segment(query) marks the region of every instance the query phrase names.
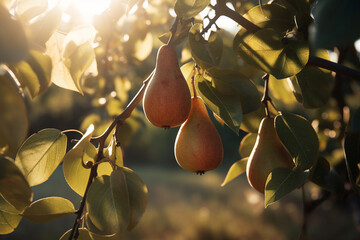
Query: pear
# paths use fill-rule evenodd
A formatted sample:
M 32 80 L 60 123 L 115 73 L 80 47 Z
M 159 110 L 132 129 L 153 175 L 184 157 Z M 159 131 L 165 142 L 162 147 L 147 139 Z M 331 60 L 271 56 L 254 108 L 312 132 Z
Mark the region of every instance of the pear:
M 189 114 L 191 106 L 191 96 L 189 88 L 185 79 L 180 69 L 175 48 L 168 45 L 164 45 L 159 48 L 157 56 L 157 60 L 154 74 L 149 83 L 144 94 L 143 103 L 144 112 L 148 120 L 154 125 L 158 127 L 165 128 L 175 127 L 181 125 L 187 118 Z
M 207 171 L 215 169 L 221 163 L 223 156 L 223 147 L 221 139 L 207 112 L 204 102 L 200 97 L 196 96 L 191 99 L 191 108 L 189 116 L 185 123 L 182 124 L 179 130 L 176 138 L 174 151 L 177 162 L 185 170 L 199 174 L 203 174 Z
M 261 193 L 264 193 L 267 178 L 271 171 L 279 167 L 290 168 L 294 168 L 294 163 L 290 155 L 280 140 L 274 127 L 274 118 L 270 117 L 264 117 L 261 122 L 259 127 L 258 134 L 256 141 L 248 160 L 246 171 L 248 181 L 251 186 L 255 189 Z

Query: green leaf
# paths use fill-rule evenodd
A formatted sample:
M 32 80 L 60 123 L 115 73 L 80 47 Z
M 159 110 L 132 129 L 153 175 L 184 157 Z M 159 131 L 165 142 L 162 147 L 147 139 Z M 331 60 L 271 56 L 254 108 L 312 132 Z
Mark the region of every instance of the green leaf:
M 221 183 L 221 187 L 223 187 L 231 181 L 246 171 L 246 167 L 248 159 L 248 157 L 246 157 L 234 163 L 230 168 L 222 184 Z
M 48 7 L 48 1 L 46 0 L 39 0 L 35 1 L 31 0 L 18 0 L 16 6 L 16 12 L 19 17 L 25 22 L 29 22 L 30 20 L 44 12 Z
M 358 182 L 360 171 L 359 172 L 360 156 L 360 133 L 358 132 L 350 132 L 346 134 L 344 144 L 344 148 L 347 166 L 347 169 L 350 181 L 354 187 L 360 183 Z
M 309 180 L 321 187 L 329 191 L 333 192 L 342 191 L 344 187 L 344 183 L 342 179 L 334 170 L 330 169 L 330 165 L 328 161 L 324 158 L 323 157 L 319 157 L 314 167 L 310 170 Z
M 174 8 L 176 15 L 180 18 L 186 19 L 194 17 L 202 11 L 205 7 L 209 5 L 210 1 L 211 0 L 177 0 Z
M 12 78 L 7 72 L 5 76 L 1 74 L 1 67 L 0 69 L 0 83 L 1 81 L 0 93 L 0 149 L 5 148 L 8 155 L 14 156 L 22 143 L 25 139 L 27 135 L 29 125 L 27 113 L 27 109 L 23 98 L 19 91 L 19 90 Z
M 215 32 L 211 32 L 210 36 L 207 42 L 200 33 L 202 28 L 202 24 L 196 24 L 190 29 L 189 36 L 189 42 L 192 55 L 196 63 L 202 68 L 207 69 L 219 65 L 221 58 L 223 47 L 223 43 L 221 37 Z
M 72 52 L 70 56 L 64 60 L 65 65 L 67 66 L 70 71 L 71 76 L 78 90 L 82 89 L 81 88 L 81 79 L 86 70 L 90 67 L 95 58 L 95 54 L 92 46 L 90 42 L 85 42 L 85 43 L 81 45 L 76 47 L 76 49 Z
M 30 53 L 26 60 L 33 70 L 37 76 L 40 87 L 38 94 L 44 93 L 48 88 L 51 84 L 51 78 L 52 64 L 51 60 L 49 56 L 38 51 L 30 51 Z
M 88 161 L 94 163 L 97 156 L 97 152 L 96 148 L 90 141 L 94 128 L 92 124 L 84 135 L 79 141 L 65 156 L 63 160 L 63 170 L 65 179 L 68 184 L 75 192 L 81 196 L 84 194 L 90 174 L 90 168 L 84 168 Z M 105 162 L 98 165 L 98 175 L 110 175 L 112 168 L 108 162 Z
M 206 76 L 196 76 L 196 86 L 198 92 L 208 107 L 222 119 L 234 132 L 238 134 L 242 118 L 243 112 L 248 113 L 256 110 L 260 105 L 260 96 L 255 86 L 252 81 L 248 79 L 239 72 L 228 69 L 219 69 L 213 68 L 208 71 Z
M 108 235 L 125 231 L 129 223 L 130 217 L 130 212 L 129 193 L 126 184 L 126 180 L 125 173 L 120 170 L 114 170 L 111 176 L 103 176 L 97 177 L 91 185 L 86 199 L 86 206 L 88 210 L 88 219 L 94 226 L 89 225 L 90 231 L 99 234 Z
M 257 67 L 279 79 L 282 79 L 296 74 L 302 70 L 308 61 L 309 55 L 309 48 L 306 42 L 292 39 L 286 39 L 286 43 L 283 43 L 283 36 L 273 29 L 268 28 L 266 29 L 262 29 L 253 34 L 249 34 L 245 32 L 245 36 L 244 36 L 244 31 L 240 30 L 234 40 L 234 50 L 248 63 Z
M 240 72 L 229 69 L 211 68 L 213 69 L 208 70 L 207 75 L 204 77 L 208 80 L 211 80 L 218 92 L 220 92 L 222 96 L 232 98 L 233 101 L 238 101 L 242 108 L 243 113 L 245 114 L 253 112 L 259 108 L 260 104 L 260 98 L 259 93 L 254 83 Z
M 78 230 L 79 234 L 77 240 L 93 240 L 93 238 L 91 236 L 89 231 L 87 230 L 89 229 L 83 228 L 79 228 Z M 63 234 L 59 240 L 68 240 L 70 236 L 72 229 L 69 230 Z
M 25 58 L 28 53 L 28 46 L 25 33 L 23 28 L 20 22 L 14 19 L 10 14 L 7 9 L 0 4 L 0 38 L 1 42 L 0 47 L 0 63 L 7 62 L 11 63 L 20 61 Z
M 318 156 L 319 142 L 315 131 L 307 120 L 301 116 L 289 113 L 281 113 L 281 115 L 276 116 L 275 121 L 275 127 L 278 135 L 280 139 L 295 160 L 295 164 L 297 169 L 303 170 L 310 169 L 314 164 Z
M 0 193 L 4 198 L 8 202 L 16 208 L 20 212 L 24 210 L 31 203 L 33 195 L 32 191 L 28 183 L 25 178 L 12 159 L 8 157 L 0 155 Z
M 269 83 L 269 93 L 274 105 L 278 108 L 282 109 L 293 110 L 300 106 L 292 91 L 293 91 L 291 80 L 289 78 L 285 79 L 277 79 L 271 75 L 270 74 Z
M 126 178 L 126 182 L 129 194 L 130 212 L 130 217 L 129 224 L 127 228 L 128 231 L 130 231 L 137 225 L 145 211 L 147 205 L 148 197 L 148 190 L 145 184 L 141 178 L 133 171 L 129 168 L 123 167 L 122 170 L 124 171 Z
M 45 91 L 49 87 L 51 83 L 51 72 L 52 66 L 50 57 L 42 53 L 37 51 L 31 50 L 30 53 L 25 60 L 18 63 L 19 64 L 11 65 L 10 67 L 12 71 L 16 76 L 20 83 L 23 88 L 27 87 L 29 91 L 31 97 L 34 98 Z
M 58 129 L 44 129 L 30 136 L 23 144 L 19 150 L 15 160 L 15 163 L 23 173 L 25 177 L 31 186 L 39 185 L 47 180 L 52 174 L 61 162 L 66 152 L 67 143 L 67 139 L 66 135 L 61 133 Z
M 286 33 L 287 30 L 291 30 L 295 25 L 294 19 L 292 13 L 286 8 L 277 4 L 263 4 L 261 8 L 260 5 L 258 5 L 250 9 L 243 17 L 250 21 L 261 28 L 274 28 L 277 32 Z
M 294 171 L 290 169 L 286 168 L 275 168 L 269 175 L 266 182 L 265 191 L 265 207 L 266 207 L 275 202 L 279 200 L 283 197 L 297 188 L 301 186 L 306 182 L 309 172 L 307 171 L 305 172 L 297 170 Z
M 239 128 L 241 123 L 242 115 L 242 111 L 240 103 L 236 105 L 231 99 L 221 99 L 220 94 L 217 89 L 212 86 L 210 82 L 200 75 L 198 75 L 195 79 L 197 91 L 203 100 L 210 109 L 212 111 L 225 121 L 225 122 L 230 128 L 232 130 L 237 134 L 239 134 Z
M 314 6 L 312 13 L 315 20 L 314 23 L 315 28 L 313 30 L 314 33 L 312 38 L 315 46 L 319 48 L 326 48 L 331 49 L 336 46 L 345 46 L 349 44 L 353 44 L 354 41 L 360 37 L 360 32 L 359 28 L 353 26 L 360 22 L 360 15 L 358 14 L 360 10 L 360 1 L 356 0 L 345 0 L 341 1 L 333 0 L 319 0 Z
M 194 96 L 193 88 L 192 83 L 192 78 L 194 70 L 195 64 L 193 61 L 191 61 L 181 66 L 181 71 L 183 75 L 187 82 L 189 89 L 191 93 L 191 96 Z
M 299 30 L 307 29 L 310 24 L 312 23 L 313 19 L 310 14 L 310 12 L 311 2 L 307 0 L 275 0 L 270 4 L 278 4 L 284 7 L 289 10 L 292 14 L 293 15 L 295 15 L 296 20 L 296 24 Z
M 36 223 L 42 223 L 52 221 L 61 218 L 65 216 L 76 212 L 76 211 L 73 205 L 69 200 L 59 197 L 49 197 L 47 198 L 40 199 L 34 202 L 28 207 L 25 210 L 22 214 L 25 218 Z
M 104 156 L 109 158 L 115 165 L 119 167 L 123 167 L 124 166 L 123 161 L 123 154 L 122 150 L 120 146 L 116 146 L 116 143 L 113 137 L 108 147 L 105 149 Z
M 251 153 L 256 141 L 258 134 L 256 133 L 248 133 L 242 140 L 240 143 L 239 150 L 240 155 L 245 158 L 246 157 L 250 156 Z
M 14 66 L 10 67 L 12 71 L 16 76 L 21 85 L 22 88 L 27 88 L 32 99 L 38 95 L 40 88 L 40 86 L 36 75 L 29 64 L 25 61 L 22 61 L 20 62 Z
M 305 108 L 317 108 L 322 106 L 326 104 L 330 98 L 334 80 L 332 76 L 331 72 L 321 68 L 312 66 L 306 66 L 303 70 L 291 78 L 292 82 L 300 87 L 299 91 L 295 88 L 295 94 L 300 94 L 302 97 L 302 103 Z M 330 60 L 328 52 L 325 50 L 320 50 L 313 55 L 320 57 L 324 59 Z
M 144 212 L 147 204 L 147 189 L 140 177 L 136 175 L 133 171 L 127 168 L 119 168 L 114 170 L 110 177 L 106 176 L 98 177 L 90 187 L 87 199 L 87 205 L 89 212 L 87 219 L 87 222 L 91 232 L 96 234 L 109 235 L 122 232 L 126 230 L 130 231 L 137 224 Z
M 28 28 L 29 32 L 29 42 L 40 49 L 46 49 L 45 43 L 55 31 L 59 25 L 62 17 L 62 12 L 60 8 L 58 7 L 54 7 L 54 8 L 47 11 L 38 17 L 33 21 L 31 23 Z
M 62 34 L 55 32 L 46 43 L 47 53 L 51 58 L 52 62 L 52 82 L 60 87 L 81 93 L 82 95 L 81 82 L 81 78 L 85 72 L 92 72 L 95 76 L 97 72 L 94 49 L 90 46 L 95 36 L 95 30 L 90 27 L 82 27 L 71 31 L 65 38 Z
M 12 232 L 16 229 L 22 218 L 19 214 L 19 211 L 16 209 L 3 198 L 0 193 L 0 234 L 8 234 Z

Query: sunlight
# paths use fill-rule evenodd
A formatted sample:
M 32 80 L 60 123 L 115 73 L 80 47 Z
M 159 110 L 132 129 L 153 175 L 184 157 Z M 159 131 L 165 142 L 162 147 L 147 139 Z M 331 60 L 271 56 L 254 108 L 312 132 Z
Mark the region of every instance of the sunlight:
M 91 23 L 95 15 L 99 15 L 100 14 L 109 7 L 111 0 L 64 0 L 60 2 L 63 7 L 67 7 L 70 6 L 76 8 L 76 9 L 81 15 L 81 16 L 86 23 Z

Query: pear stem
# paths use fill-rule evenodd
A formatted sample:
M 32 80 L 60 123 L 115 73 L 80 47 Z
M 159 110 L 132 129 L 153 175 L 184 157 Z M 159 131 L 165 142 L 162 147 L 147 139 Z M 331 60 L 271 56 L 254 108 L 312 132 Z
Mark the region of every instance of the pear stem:
M 264 91 L 263 96 L 261 100 L 261 103 L 263 103 L 265 107 L 265 111 L 266 117 L 270 117 L 270 113 L 268 105 L 268 101 L 269 102 L 271 103 L 271 99 L 268 93 L 269 85 L 268 86 L 269 78 L 269 74 L 266 73 L 262 78 L 264 81 Z
M 193 71 L 193 73 L 191 83 L 193 88 L 194 98 L 198 97 L 197 96 L 197 93 L 195 85 L 195 80 L 196 70 L 196 66 L 195 64 Z

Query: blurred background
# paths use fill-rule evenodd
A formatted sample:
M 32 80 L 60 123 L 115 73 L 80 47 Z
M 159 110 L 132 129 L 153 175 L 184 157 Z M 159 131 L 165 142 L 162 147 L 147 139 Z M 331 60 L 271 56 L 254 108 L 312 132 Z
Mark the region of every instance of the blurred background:
M 227 127 L 214 122 L 222 138 L 224 149 L 224 159 L 219 168 L 200 176 L 187 172 L 178 166 L 174 157 L 173 146 L 178 128 L 166 130 L 154 127 L 143 118 L 143 126 L 132 136 L 131 143 L 123 148 L 125 165 L 133 169 L 145 182 L 149 191 L 149 199 L 148 206 L 143 217 L 133 231 L 125 234 L 122 239 L 133 239 L 150 240 L 154 239 L 175 240 L 233 240 L 238 239 L 251 240 L 268 239 L 289 240 L 298 239 L 302 223 L 302 199 L 300 190 L 295 191 L 280 201 L 264 209 L 264 197 L 250 187 L 244 174 L 234 180 L 224 187 L 220 187 L 230 166 L 240 158 L 238 147 L 244 133 L 237 136 Z M 88 104 L 90 98 L 53 86 L 47 92 L 32 102 L 28 102 L 31 124 L 30 132 L 34 133 L 44 128 L 79 129 L 82 122 L 92 108 Z M 360 234 L 354 223 L 352 211 L 350 203 L 346 201 L 334 201 L 330 199 L 317 208 L 310 216 L 308 220 L 308 239 L 326 240 L 351 239 L 359 239 Z M 75 216 L 71 215 L 61 219 L 43 224 L 37 224 L 24 219 L 13 233 L 0 236 L 1 240 L 40 240 L 59 239 L 63 233 L 72 227 Z M 34 200 L 49 196 L 60 196 L 70 199 L 77 209 L 80 203 L 81 198 L 69 188 L 64 179 L 61 164 L 48 181 L 33 188 L 34 194 Z M 315 185 L 307 184 L 305 190 L 315 198 L 320 191 Z M 67 134 L 69 139 L 79 139 L 79 134 Z
M 121 140 L 124 156 L 124 164 L 135 171 L 144 181 L 149 191 L 149 202 L 143 217 L 133 231 L 123 235 L 123 240 L 151 240 L 155 239 L 168 240 L 297 240 L 301 231 L 303 219 L 303 204 L 301 190 L 296 190 L 280 201 L 264 209 L 264 197 L 250 187 L 244 174 L 232 181 L 224 187 L 220 187 L 230 166 L 241 158 L 238 150 L 240 141 L 247 134 L 241 130 L 238 136 L 226 126 L 222 126 L 210 115 L 222 138 L 224 149 L 224 159 L 219 168 L 200 176 L 187 172 L 178 166 L 173 153 L 175 139 L 178 128 L 166 130 L 154 127 L 145 118 L 140 104 L 121 128 Z M 29 125 L 28 136 L 45 128 L 56 128 L 60 130 L 80 129 L 83 133 L 90 124 L 95 124 L 95 136 L 100 134 L 107 128 L 114 117 L 121 112 L 140 87 L 142 83 L 154 68 L 157 49 L 167 39 L 166 35 L 175 17 L 174 0 L 147 0 L 131 1 L 113 0 L 101 1 L 104 7 L 97 1 L 84 0 L 70 1 L 66 0 L 66 7 L 62 8 L 62 17 L 52 38 L 57 34 L 64 35 L 76 32 L 79 26 L 92 24 L 90 32 L 95 32 L 96 37 L 90 40 L 94 60 L 98 67 L 85 73 L 79 82 L 84 95 L 57 86 L 53 84 L 41 95 L 32 97 L 26 89 L 25 96 Z M 304 109 L 294 96 L 287 81 L 270 81 L 270 89 L 276 89 L 271 97 L 278 109 L 290 111 L 318 119 L 312 123 L 318 132 L 321 150 L 333 168 L 340 164 L 344 170 L 343 153 L 340 143 L 337 138 L 341 133 L 338 110 L 335 101 L 326 99 L 326 104 L 314 110 Z M 336 196 L 325 201 L 310 214 L 307 220 L 307 240 L 360 240 L 360 210 L 355 202 L 360 202 L 358 198 Z M 62 219 L 43 224 L 36 224 L 24 219 L 12 234 L 0 235 L 0 240 L 41 240 L 58 239 L 72 227 L 75 216 L 68 216 Z M 232 49 L 232 42 L 234 35 L 239 29 L 233 22 L 220 18 L 218 26 L 226 30 L 218 31 L 223 39 L 223 54 L 219 67 L 235 69 L 254 81 L 261 92 L 262 86 L 261 72 L 248 65 L 236 56 Z M 81 198 L 66 185 L 61 164 L 48 181 L 33 188 L 34 200 L 50 196 L 60 196 L 70 199 L 78 209 Z M 351 108 L 359 107 L 360 86 L 348 81 L 344 81 L 342 92 Z M 354 68 L 360 68 L 359 56 L 360 42 L 348 48 L 349 56 L 344 62 Z M 258 0 L 233 0 L 228 4 L 241 14 L 258 4 Z M 177 50 L 181 65 L 191 61 L 190 47 L 185 40 Z M 307 199 L 316 199 L 324 192 L 311 182 L 305 185 Z M 258 114 L 249 118 L 246 128 L 255 132 L 262 115 Z M 205 22 L 209 20 L 209 7 L 194 20 Z M 68 132 L 68 139 L 79 139 L 81 134 Z M 45 9 L 50 9 L 59 1 L 51 0 Z M 330 56 L 333 60 L 337 58 L 336 53 L 331 51 Z M 69 141 L 68 150 L 74 145 Z M 330 99 L 330 86 L 327 94 Z M 31 26 L 30 22 L 23 25 Z

